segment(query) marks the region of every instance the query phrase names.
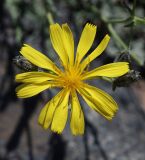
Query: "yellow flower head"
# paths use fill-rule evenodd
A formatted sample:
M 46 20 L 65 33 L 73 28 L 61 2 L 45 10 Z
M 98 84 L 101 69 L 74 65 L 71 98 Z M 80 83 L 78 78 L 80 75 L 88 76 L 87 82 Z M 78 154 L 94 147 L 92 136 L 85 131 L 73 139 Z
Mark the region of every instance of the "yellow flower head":
M 50 59 L 43 54 L 28 45 L 24 44 L 20 52 L 21 54 L 33 64 L 48 71 L 49 72 L 28 72 L 16 75 L 16 82 L 25 83 L 17 87 L 16 91 L 18 97 L 23 98 L 31 97 L 49 88 L 56 87 L 61 88 L 61 91 L 46 104 L 42 109 L 38 119 L 40 125 L 45 129 L 50 128 L 53 132 L 61 133 L 65 127 L 68 115 L 68 105 L 71 104 L 71 114 L 70 127 L 73 135 L 78 135 L 84 133 L 84 116 L 79 102 L 78 95 L 81 95 L 87 104 L 93 109 L 109 120 L 111 120 L 118 108 L 117 104 L 110 95 L 99 89 L 86 83 L 85 80 L 96 78 L 101 76 L 108 77 L 116 77 L 121 76 L 129 71 L 128 62 L 121 62 L 111 63 L 94 69 L 90 71 L 85 70 L 89 63 L 90 63 L 104 51 L 108 44 L 110 38 L 107 34 L 104 38 L 94 51 L 85 57 L 88 51 L 91 47 L 95 37 L 97 26 L 87 23 L 84 28 L 81 35 L 76 52 L 76 57 L 74 51 L 74 40 L 73 35 L 68 25 L 64 24 L 61 26 L 57 24 L 50 25 L 50 36 L 53 47 L 58 55 L 60 59 L 63 69 L 58 68 Z

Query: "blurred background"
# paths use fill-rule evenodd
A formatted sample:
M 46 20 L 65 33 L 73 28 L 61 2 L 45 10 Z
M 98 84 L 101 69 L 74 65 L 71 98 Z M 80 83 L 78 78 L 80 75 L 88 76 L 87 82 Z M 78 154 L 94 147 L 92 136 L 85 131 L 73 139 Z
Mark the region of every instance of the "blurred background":
M 0 2 L 0 160 L 145 160 L 145 83 L 144 79 L 145 71 L 144 63 L 145 59 L 145 1 L 143 0 L 82 0 L 2 0 Z M 117 114 L 110 123 L 97 113 L 93 111 L 82 101 L 82 105 L 85 112 L 86 127 L 84 136 L 72 136 L 70 130 L 68 122 L 63 134 L 59 135 L 53 133 L 49 130 L 44 130 L 37 124 L 37 120 L 40 110 L 48 100 L 50 100 L 55 92 L 54 90 L 48 91 L 31 98 L 25 99 L 17 99 L 15 92 L 15 88 L 18 84 L 15 83 L 14 78 L 16 74 L 22 72 L 13 62 L 14 58 L 19 55 L 19 51 L 24 42 L 29 44 L 45 54 L 57 63 L 58 59 L 51 45 L 49 35 L 49 24 L 55 22 L 62 24 L 67 22 L 70 26 L 74 34 L 76 46 L 83 27 L 88 22 L 95 24 L 98 28 L 97 35 L 92 50 L 98 45 L 101 40 L 107 33 L 111 36 L 111 40 L 103 55 L 93 61 L 90 66 L 92 68 L 98 65 L 109 63 L 114 61 L 118 56 L 123 55 L 129 57 L 130 66 L 133 72 L 122 79 L 117 79 L 115 84 L 116 90 L 112 91 L 112 83 L 104 80 L 93 80 L 91 84 L 97 86 L 112 95 L 119 105 L 119 110 Z M 141 79 L 139 75 L 143 76 Z

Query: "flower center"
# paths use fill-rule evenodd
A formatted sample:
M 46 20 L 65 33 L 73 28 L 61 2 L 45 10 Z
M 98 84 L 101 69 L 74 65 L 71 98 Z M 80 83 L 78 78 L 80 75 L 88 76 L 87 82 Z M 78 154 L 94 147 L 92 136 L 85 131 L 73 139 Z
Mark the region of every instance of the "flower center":
M 61 86 L 66 88 L 66 87 L 70 89 L 75 89 L 79 88 L 82 83 L 81 79 L 81 75 L 79 75 L 78 71 L 76 69 L 72 68 L 70 69 L 67 71 L 66 71 L 63 73 L 62 74 L 59 79 L 60 84 Z

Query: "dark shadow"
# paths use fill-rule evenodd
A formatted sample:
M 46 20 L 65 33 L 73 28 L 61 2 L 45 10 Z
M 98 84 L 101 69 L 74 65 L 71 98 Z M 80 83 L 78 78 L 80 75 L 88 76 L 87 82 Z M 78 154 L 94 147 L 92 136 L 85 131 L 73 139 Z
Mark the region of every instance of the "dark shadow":
M 88 130 L 87 127 L 85 128 L 85 132 L 83 137 L 84 147 L 85 148 L 85 160 L 90 160 L 89 156 L 90 157 L 90 151 L 89 151 L 89 146 L 88 146 Z M 86 125 L 87 126 L 87 125 Z
M 46 160 L 63 160 L 65 159 L 66 151 L 66 142 L 63 140 L 62 135 L 57 134 L 53 133 L 52 134 L 50 138 L 50 140 L 48 144 L 49 149 L 48 154 L 46 158 Z
M 108 160 L 108 157 L 99 140 L 98 135 L 98 131 L 96 127 L 94 127 L 92 123 L 88 120 L 86 116 L 85 117 L 85 125 L 86 123 L 85 133 L 83 139 L 85 150 L 85 160 L 90 160 L 90 157 L 89 159 L 90 154 L 88 142 L 88 135 L 89 133 L 93 136 L 94 140 L 94 142 L 98 148 L 100 152 L 102 157 L 104 160 Z
M 26 130 L 28 143 L 29 151 L 30 160 L 33 160 L 33 156 L 32 145 L 31 135 L 29 125 L 29 120 L 31 117 L 37 106 L 38 101 L 40 100 L 40 96 L 35 96 L 35 97 L 28 99 L 27 98 L 24 102 L 23 100 L 23 110 L 22 114 L 14 131 L 14 132 L 9 139 L 6 146 L 7 153 L 8 153 L 16 149 L 18 146 L 19 145 L 22 134 L 24 131 L 25 130 Z

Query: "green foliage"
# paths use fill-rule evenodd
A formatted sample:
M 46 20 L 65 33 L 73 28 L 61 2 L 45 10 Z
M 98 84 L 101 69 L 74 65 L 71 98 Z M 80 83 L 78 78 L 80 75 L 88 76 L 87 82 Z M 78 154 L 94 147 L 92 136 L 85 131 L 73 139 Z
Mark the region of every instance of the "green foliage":
M 54 22 L 62 23 L 66 22 L 70 23 L 72 27 L 75 31 L 79 33 L 81 28 L 88 21 L 97 25 L 99 30 L 98 35 L 100 37 L 109 32 L 111 34 L 112 38 L 111 42 L 108 48 L 108 55 L 116 57 L 118 52 L 121 52 L 127 49 L 136 63 L 137 62 L 139 66 L 143 65 L 145 60 L 144 53 L 144 41 L 142 36 L 136 36 L 145 32 L 145 28 L 144 7 L 145 3 L 141 0 L 138 1 L 134 0 L 131 4 L 126 0 L 116 0 L 112 1 L 100 0 L 79 0 L 81 1 L 73 0 L 64 0 L 60 1 L 46 0 L 42 1 L 38 0 L 33 1 L 27 0 L 7 0 L 5 3 L 5 7 L 9 10 L 16 33 L 16 41 L 21 44 L 28 39 L 29 42 L 33 41 L 37 44 L 39 43 L 38 41 L 44 38 L 43 43 L 43 47 L 49 51 L 49 56 L 53 56 L 52 52 L 50 49 L 48 29 L 48 25 Z M 37 38 L 41 35 L 42 37 Z

